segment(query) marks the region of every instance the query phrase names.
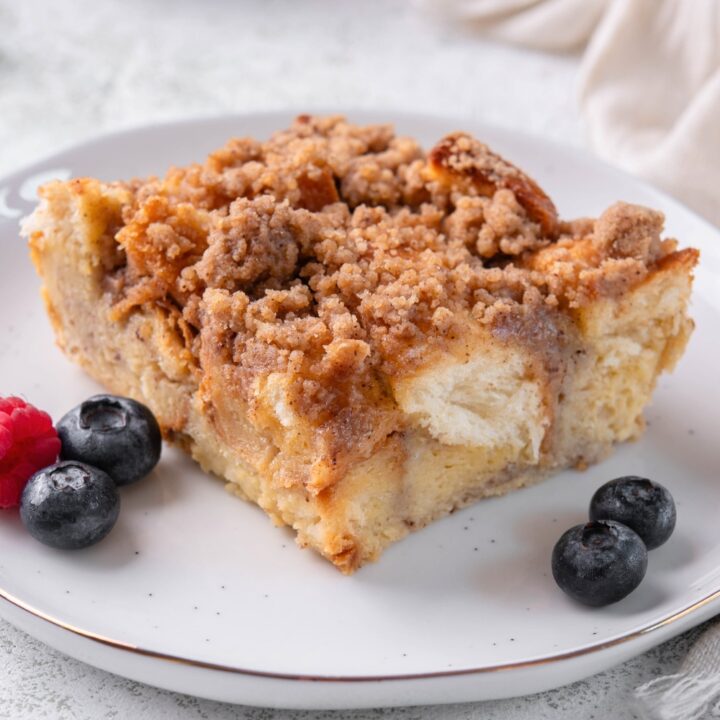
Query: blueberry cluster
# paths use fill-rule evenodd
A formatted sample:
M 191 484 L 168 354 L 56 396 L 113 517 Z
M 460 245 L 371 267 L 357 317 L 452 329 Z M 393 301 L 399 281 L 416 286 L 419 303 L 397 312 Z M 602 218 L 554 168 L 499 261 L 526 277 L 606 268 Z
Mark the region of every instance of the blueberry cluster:
M 157 465 L 161 452 L 161 433 L 156 419 L 147 407 L 132 399 L 108 395 L 96 395 L 71 410 L 57 423 L 56 429 L 61 442 L 60 461 L 35 473 L 24 488 L 20 503 L 20 517 L 32 536 L 50 546 L 63 549 L 78 549 L 94 544 L 106 536 L 113 527 L 118 517 L 120 506 L 118 487 L 135 482 L 146 476 Z
M 620 600 L 637 588 L 646 573 L 649 550 L 659 547 L 668 540 L 674 529 L 676 521 L 676 507 L 670 492 L 661 485 L 642 477 L 626 476 L 608 482 L 596 491 L 590 503 L 588 523 L 575 526 L 564 533 L 554 547 L 552 558 L 552 573 L 559 587 L 578 602 L 593 606 L 603 606 Z

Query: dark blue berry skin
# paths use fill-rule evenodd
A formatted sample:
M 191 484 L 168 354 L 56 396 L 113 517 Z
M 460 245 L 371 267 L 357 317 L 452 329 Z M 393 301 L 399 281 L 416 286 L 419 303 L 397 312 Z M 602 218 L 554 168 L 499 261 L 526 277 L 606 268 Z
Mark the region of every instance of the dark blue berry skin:
M 634 476 L 626 476 L 610 481 L 598 489 L 591 500 L 589 513 L 591 520 L 611 519 L 621 523 L 633 529 L 643 540 L 648 550 L 657 548 L 668 540 L 674 529 L 676 522 L 676 507 L 670 492 L 664 487 L 645 478 Z
M 44 544 L 61 549 L 80 549 L 94 544 L 106 536 L 114 526 L 119 514 L 120 500 L 118 489 L 112 479 L 100 469 L 74 461 L 63 461 L 39 471 L 32 476 L 25 487 L 21 498 L 20 515 L 22 521 L 32 536 Z
M 109 474 L 118 486 L 123 486 L 137 481 L 146 476 L 155 466 L 160 458 L 162 442 L 160 428 L 154 416 L 146 406 L 132 399 L 109 395 L 96 395 L 74 408 L 61 418 L 56 427 L 62 446 L 60 459 L 77 460 L 97 467 Z
M 552 572 L 557 583 L 563 591 L 576 600 L 584 604 L 597 607 L 607 605 L 623 599 L 641 583 L 647 568 L 647 550 L 643 542 L 635 532 L 626 526 L 610 520 L 604 520 L 578 525 L 565 532 L 555 546 L 552 555 Z

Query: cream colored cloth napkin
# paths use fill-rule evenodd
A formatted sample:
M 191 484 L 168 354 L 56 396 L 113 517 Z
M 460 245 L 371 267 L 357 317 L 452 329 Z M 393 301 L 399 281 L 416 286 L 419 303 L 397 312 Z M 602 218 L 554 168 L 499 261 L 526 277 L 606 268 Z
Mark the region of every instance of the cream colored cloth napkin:
M 672 194 L 720 226 L 720 0 L 419 0 L 422 5 L 464 20 L 488 36 L 542 50 L 561 51 L 585 46 L 579 81 L 580 108 L 588 126 L 590 141 L 600 156 L 630 172 L 642 176 Z
M 702 635 L 689 652 L 678 673 L 653 680 L 637 689 L 636 696 L 639 702 L 639 710 L 647 720 L 708 720 L 712 718 L 720 718 L 720 624 L 716 623 Z

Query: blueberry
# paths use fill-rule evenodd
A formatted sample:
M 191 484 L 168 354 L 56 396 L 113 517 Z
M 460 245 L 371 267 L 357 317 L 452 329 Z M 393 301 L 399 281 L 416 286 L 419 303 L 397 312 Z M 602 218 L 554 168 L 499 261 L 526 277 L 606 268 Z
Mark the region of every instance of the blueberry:
M 656 548 L 666 542 L 674 530 L 676 519 L 676 510 L 672 496 L 666 488 L 645 478 L 632 476 L 618 478 L 607 483 L 598 489 L 592 498 L 589 511 L 591 520 L 609 519 L 622 523 L 635 531 L 643 540 L 648 550 Z
M 31 535 L 44 544 L 61 549 L 79 549 L 96 543 L 108 534 L 116 522 L 120 507 L 119 491 L 110 476 L 98 468 L 74 461 L 63 461 L 45 468 L 34 474 L 24 488 L 21 499 L 20 517 Z
M 576 526 L 565 532 L 555 546 L 552 555 L 552 572 L 557 583 L 563 591 L 579 602 L 593 606 L 602 606 L 621 600 L 636 588 L 644 577 L 647 567 L 647 550 L 641 538 L 632 530 L 623 524 L 610 520 L 602 520 Z
M 110 475 L 118 486 L 130 484 L 146 476 L 157 464 L 161 451 L 161 435 L 159 425 L 150 410 L 142 404 L 129 398 L 107 395 L 96 395 L 74 408 L 61 418 L 56 427 L 62 444 L 61 459 L 76 460 L 98 467 Z

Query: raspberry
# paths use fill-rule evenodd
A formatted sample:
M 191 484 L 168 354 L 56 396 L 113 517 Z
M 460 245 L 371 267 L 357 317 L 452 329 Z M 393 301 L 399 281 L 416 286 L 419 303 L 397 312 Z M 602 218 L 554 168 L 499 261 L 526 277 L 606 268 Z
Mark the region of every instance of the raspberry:
M 55 462 L 60 451 L 61 444 L 49 415 L 17 397 L 0 398 L 0 508 L 9 508 L 18 506 L 22 492 L 27 482 L 35 472 Z

